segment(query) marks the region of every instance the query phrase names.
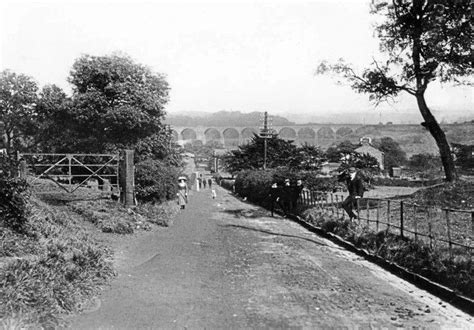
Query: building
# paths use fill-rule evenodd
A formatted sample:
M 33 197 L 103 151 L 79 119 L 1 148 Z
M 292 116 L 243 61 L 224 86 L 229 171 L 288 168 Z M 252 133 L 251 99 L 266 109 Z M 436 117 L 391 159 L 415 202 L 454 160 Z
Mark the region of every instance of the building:
M 377 159 L 378 162 L 381 170 L 384 170 L 384 153 L 376 148 L 372 146 L 372 139 L 369 137 L 361 137 L 360 142 L 361 146 L 355 149 L 354 151 L 360 154 L 368 154 L 376 159 Z

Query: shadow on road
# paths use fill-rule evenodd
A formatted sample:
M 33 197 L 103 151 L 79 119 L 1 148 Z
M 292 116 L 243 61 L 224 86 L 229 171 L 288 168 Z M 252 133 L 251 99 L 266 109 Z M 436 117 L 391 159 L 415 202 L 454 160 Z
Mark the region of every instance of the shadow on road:
M 277 233 L 270 231 L 262 229 L 259 229 L 251 227 L 239 225 L 234 225 L 229 224 L 225 225 L 220 225 L 223 227 L 230 227 L 249 230 L 264 233 L 271 235 L 286 237 L 299 239 L 308 241 L 321 246 L 327 246 L 329 245 L 311 239 L 299 236 L 292 235 L 281 233 Z M 333 248 L 342 250 L 341 248 L 333 246 L 330 247 L 334 247 Z
M 234 217 L 239 218 L 243 217 L 246 218 L 258 218 L 268 216 L 269 212 L 265 210 L 259 209 L 252 210 L 246 209 L 235 209 L 231 210 L 223 210 L 222 212 L 229 214 L 234 215 Z

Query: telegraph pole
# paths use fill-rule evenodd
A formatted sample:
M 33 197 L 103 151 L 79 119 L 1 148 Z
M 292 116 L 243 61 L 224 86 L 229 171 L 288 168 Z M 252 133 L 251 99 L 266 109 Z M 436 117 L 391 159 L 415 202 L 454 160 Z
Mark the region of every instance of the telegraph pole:
M 268 114 L 265 110 L 263 120 L 263 127 L 261 130 L 260 136 L 264 139 L 264 160 L 263 169 L 266 169 L 267 157 L 267 140 L 271 135 L 271 131 L 268 127 Z

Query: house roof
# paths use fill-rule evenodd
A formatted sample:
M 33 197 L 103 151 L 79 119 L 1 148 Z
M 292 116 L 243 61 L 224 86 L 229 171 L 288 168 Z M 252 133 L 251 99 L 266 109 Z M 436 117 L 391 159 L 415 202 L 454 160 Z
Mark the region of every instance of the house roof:
M 380 154 L 384 154 L 383 152 L 376 148 L 372 146 L 368 145 L 363 145 L 355 149 L 356 152 L 360 153 L 364 153 L 375 154 L 373 153 Z

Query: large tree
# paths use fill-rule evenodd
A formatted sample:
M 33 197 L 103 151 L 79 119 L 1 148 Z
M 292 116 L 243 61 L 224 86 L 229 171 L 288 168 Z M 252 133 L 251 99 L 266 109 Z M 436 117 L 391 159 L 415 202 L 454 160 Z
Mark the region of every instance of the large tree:
M 380 42 L 380 49 L 389 57 L 382 63 L 374 60 L 373 66 L 367 69 L 360 74 L 342 60 L 335 64 L 321 62 L 318 68 L 317 73 L 335 72 L 345 77 L 356 91 L 370 94 L 370 98 L 377 103 L 396 97 L 401 92 L 405 92 L 415 97 L 420 112 L 424 120 L 422 124 L 431 134 L 437 143 L 447 180 L 452 182 L 457 176 L 449 144 L 445 134 L 425 101 L 425 93 L 430 83 L 437 79 L 442 82 L 471 83 L 462 79 L 473 75 L 473 58 L 471 54 L 471 45 L 472 41 L 470 20 L 471 14 L 471 0 L 394 0 L 390 1 L 372 0 L 372 12 L 384 18 L 375 30 Z
M 296 170 L 319 170 L 324 156 L 321 148 L 305 144 L 298 147 L 293 144 L 293 142 L 279 138 L 277 134 L 272 134 L 267 140 L 267 149 L 266 168 L 287 167 Z M 264 167 L 264 138 L 255 134 L 249 143 L 229 152 L 223 159 L 225 169 L 231 173 L 247 169 L 258 169 Z
M 402 150 L 398 142 L 397 142 L 390 137 L 382 137 L 379 141 L 375 140 L 373 145 L 384 153 L 384 168 L 388 170 L 394 167 L 402 166 L 406 163 L 407 159 L 405 151 Z
M 37 92 L 38 88 L 36 83 L 31 77 L 21 74 L 17 74 L 9 70 L 5 70 L 0 73 L 0 121 L 3 126 L 3 131 L 5 135 L 7 153 L 10 155 L 18 148 L 25 138 L 29 131 L 33 129 L 32 125 L 35 121 L 36 117 L 35 107 L 37 100 Z
M 134 62 L 130 57 L 116 54 L 109 56 L 93 56 L 85 55 L 76 60 L 70 73 L 69 81 L 73 86 L 71 121 L 72 129 L 75 133 L 77 143 L 76 150 L 81 149 L 85 151 L 101 151 L 119 147 L 131 147 L 141 140 L 166 129 L 162 122 L 165 115 L 164 107 L 168 100 L 169 86 L 163 75 L 155 72 L 143 65 Z
M 233 173 L 246 169 L 258 169 L 264 167 L 264 138 L 261 137 L 255 134 L 249 143 L 243 146 L 239 146 L 237 150 L 232 150 L 223 158 L 224 166 L 228 172 Z M 289 141 L 283 140 L 275 134 L 268 138 L 267 139 L 267 152 L 266 167 L 271 168 L 281 166 L 292 166 L 294 156 L 297 152 L 297 147 Z
M 34 141 L 34 145 L 32 149 L 41 152 L 66 152 L 73 151 L 69 148 L 75 144 L 75 134 L 71 130 L 71 100 L 61 88 L 55 85 L 47 85 L 42 88 L 39 94 L 38 102 L 36 107 L 37 117 L 35 129 L 30 132 Z

